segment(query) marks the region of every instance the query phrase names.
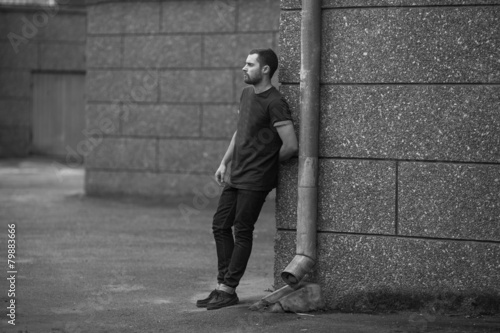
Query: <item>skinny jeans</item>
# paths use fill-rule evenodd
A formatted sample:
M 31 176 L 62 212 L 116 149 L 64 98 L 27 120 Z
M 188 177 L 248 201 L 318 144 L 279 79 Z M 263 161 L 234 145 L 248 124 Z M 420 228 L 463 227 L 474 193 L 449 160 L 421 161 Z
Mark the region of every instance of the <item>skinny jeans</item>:
M 213 223 L 212 228 L 216 246 L 218 265 L 218 269 L 217 282 L 233 288 L 237 287 L 246 269 L 249 258 L 252 250 L 254 226 L 258 218 L 269 191 L 256 191 L 239 189 L 226 185 L 221 194 L 217 210 L 213 218 Z

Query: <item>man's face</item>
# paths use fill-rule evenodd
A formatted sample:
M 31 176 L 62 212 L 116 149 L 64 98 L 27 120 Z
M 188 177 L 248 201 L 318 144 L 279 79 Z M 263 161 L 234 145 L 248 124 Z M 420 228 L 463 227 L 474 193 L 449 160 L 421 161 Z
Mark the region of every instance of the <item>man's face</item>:
M 244 73 L 244 82 L 248 84 L 254 85 L 259 83 L 261 82 L 263 78 L 262 69 L 257 59 L 258 58 L 258 54 L 251 54 L 247 57 L 245 66 L 242 69 Z

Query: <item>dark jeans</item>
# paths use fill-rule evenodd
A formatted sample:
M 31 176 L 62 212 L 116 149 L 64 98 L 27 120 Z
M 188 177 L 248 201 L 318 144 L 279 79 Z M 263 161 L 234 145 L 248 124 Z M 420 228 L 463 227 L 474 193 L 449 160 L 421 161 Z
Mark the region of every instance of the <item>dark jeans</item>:
M 254 227 L 269 191 L 256 191 L 237 189 L 226 185 L 220 197 L 218 207 L 213 219 L 213 230 L 216 246 L 218 262 L 218 274 L 217 278 L 218 282 L 233 288 L 237 287 L 244 273 L 252 250 L 253 234 Z M 232 227 L 234 227 L 234 239 L 233 234 Z

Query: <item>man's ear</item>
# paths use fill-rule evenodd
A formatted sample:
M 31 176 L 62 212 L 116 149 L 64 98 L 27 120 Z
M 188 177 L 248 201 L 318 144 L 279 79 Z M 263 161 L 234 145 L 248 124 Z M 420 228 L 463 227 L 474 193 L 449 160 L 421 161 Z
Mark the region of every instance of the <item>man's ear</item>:
M 266 65 L 262 68 L 262 73 L 265 74 L 269 74 L 270 72 L 270 66 Z

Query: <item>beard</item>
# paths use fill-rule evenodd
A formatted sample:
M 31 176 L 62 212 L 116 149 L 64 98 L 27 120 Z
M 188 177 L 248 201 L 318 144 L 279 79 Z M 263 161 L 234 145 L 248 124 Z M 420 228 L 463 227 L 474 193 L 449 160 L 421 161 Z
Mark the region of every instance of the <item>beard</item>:
M 263 78 L 262 74 L 255 77 L 251 77 L 250 75 L 246 74 L 246 76 L 244 76 L 244 82 L 247 84 L 251 85 L 255 85 L 261 82 Z

